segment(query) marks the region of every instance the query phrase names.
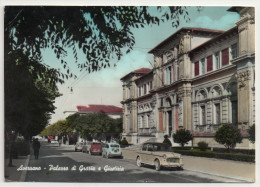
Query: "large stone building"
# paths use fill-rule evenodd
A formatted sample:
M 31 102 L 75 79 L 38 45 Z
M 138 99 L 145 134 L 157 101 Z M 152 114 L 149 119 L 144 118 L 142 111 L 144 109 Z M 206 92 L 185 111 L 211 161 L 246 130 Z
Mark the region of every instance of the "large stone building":
M 126 137 L 130 143 L 137 144 L 155 138 L 159 141 L 162 141 L 165 134 L 170 136 L 180 128 L 184 128 L 192 131 L 194 137 L 191 143 L 195 145 L 200 141 L 207 141 L 211 147 L 220 146 L 213 138 L 214 134 L 221 124 L 236 124 L 243 134 L 249 127 L 255 123 L 255 15 L 254 8 L 248 7 L 233 7 L 228 10 L 240 13 L 240 19 L 236 22 L 236 26 L 226 31 L 215 30 L 199 28 L 182 28 L 148 52 L 154 55 L 154 67 L 152 70 L 143 68 L 132 72 L 121 78 L 123 85 L 123 126 L 123 137 Z M 246 138 L 237 147 L 245 148 L 252 147 Z

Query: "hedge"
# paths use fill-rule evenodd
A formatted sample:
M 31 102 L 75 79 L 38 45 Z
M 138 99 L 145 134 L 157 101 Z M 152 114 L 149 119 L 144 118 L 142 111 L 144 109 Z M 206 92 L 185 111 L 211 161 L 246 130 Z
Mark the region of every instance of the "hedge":
M 255 156 L 253 155 L 239 154 L 225 153 L 221 153 L 205 151 L 183 150 L 179 150 L 175 149 L 174 152 L 179 153 L 183 155 L 193 156 L 202 157 L 215 158 L 219 159 L 223 159 L 239 161 L 251 162 L 255 162 Z

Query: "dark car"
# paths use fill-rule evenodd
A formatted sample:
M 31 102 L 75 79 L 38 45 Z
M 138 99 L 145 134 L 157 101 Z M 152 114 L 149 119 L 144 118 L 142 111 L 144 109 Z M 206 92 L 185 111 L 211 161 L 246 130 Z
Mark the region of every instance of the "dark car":
M 102 153 L 102 144 L 98 142 L 92 142 L 90 148 L 89 152 L 92 156 L 92 154 L 97 154 L 101 155 Z

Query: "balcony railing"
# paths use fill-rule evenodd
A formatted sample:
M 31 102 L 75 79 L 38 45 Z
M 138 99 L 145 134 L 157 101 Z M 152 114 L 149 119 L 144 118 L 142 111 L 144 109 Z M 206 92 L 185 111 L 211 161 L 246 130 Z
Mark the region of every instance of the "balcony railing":
M 156 128 L 139 128 L 138 130 L 138 134 L 141 135 L 151 135 L 156 132 Z

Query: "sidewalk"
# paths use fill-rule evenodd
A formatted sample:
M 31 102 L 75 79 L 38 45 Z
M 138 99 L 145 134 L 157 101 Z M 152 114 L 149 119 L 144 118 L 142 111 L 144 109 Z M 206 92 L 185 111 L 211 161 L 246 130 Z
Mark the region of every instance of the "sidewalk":
M 242 162 L 236 161 L 226 160 L 211 158 L 198 157 L 188 156 L 184 156 L 183 154 L 184 169 L 187 170 L 204 173 L 218 176 L 223 177 L 232 178 L 240 180 L 247 182 L 254 182 L 255 180 L 255 164 L 253 163 Z M 133 149 L 124 148 L 122 150 L 124 158 L 132 159 L 136 160 L 136 151 L 137 150 Z
M 8 165 L 9 163 L 9 159 L 5 159 L 4 176 L 6 182 L 24 182 L 25 180 L 26 175 L 26 171 L 17 171 L 18 168 L 23 165 L 23 166 L 27 167 L 29 162 L 30 156 L 30 155 L 26 156 L 19 156 L 18 159 L 12 159 L 12 163 L 13 167 L 9 167 Z

